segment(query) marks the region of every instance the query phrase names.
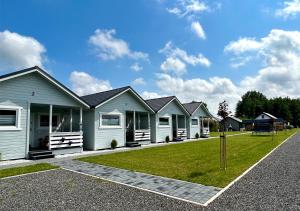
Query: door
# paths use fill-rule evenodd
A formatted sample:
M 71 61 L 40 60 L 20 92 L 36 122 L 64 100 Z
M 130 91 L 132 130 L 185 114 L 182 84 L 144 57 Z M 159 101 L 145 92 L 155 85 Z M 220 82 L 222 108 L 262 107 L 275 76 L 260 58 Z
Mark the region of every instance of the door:
M 129 111 L 126 111 L 126 142 L 134 142 L 134 117 L 133 112 Z
M 34 142 L 34 138 L 35 124 L 34 113 L 30 113 L 30 125 L 29 140 L 29 144 L 30 148 L 35 147 L 36 147 Z
M 172 115 L 172 129 L 173 139 L 176 138 L 177 138 L 177 120 L 176 115 Z

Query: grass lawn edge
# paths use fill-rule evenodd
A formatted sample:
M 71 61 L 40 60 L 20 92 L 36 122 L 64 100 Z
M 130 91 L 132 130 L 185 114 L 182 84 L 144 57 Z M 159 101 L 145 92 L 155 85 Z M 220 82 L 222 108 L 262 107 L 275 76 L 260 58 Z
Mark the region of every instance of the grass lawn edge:
M 39 164 L 28 165 L 19 167 L 15 167 L 2 169 L 0 171 L 0 180 L 15 177 L 28 175 L 32 174 L 37 173 L 48 171 L 57 169 L 60 167 L 47 163 L 37 163 Z

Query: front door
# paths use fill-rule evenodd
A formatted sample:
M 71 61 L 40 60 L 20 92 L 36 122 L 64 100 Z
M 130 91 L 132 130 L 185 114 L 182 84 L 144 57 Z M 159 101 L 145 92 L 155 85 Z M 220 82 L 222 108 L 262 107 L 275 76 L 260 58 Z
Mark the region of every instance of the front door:
M 177 138 L 177 120 L 176 115 L 172 115 L 172 130 L 173 134 L 172 132 L 173 136 L 173 140 L 175 138 Z
M 133 112 L 129 111 L 126 111 L 126 142 L 134 142 L 134 117 Z
M 35 125 L 34 113 L 30 113 L 30 129 L 29 138 L 29 142 L 30 148 L 35 147 L 34 141 L 34 137 Z

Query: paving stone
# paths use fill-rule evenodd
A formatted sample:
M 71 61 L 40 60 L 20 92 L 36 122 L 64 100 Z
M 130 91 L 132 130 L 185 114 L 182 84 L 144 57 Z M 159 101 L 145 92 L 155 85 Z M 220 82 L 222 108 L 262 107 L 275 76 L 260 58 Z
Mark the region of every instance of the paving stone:
M 64 168 L 80 172 L 91 175 L 97 176 L 101 178 L 134 186 L 148 190 L 158 192 L 175 197 L 177 197 L 199 203 L 203 204 L 222 189 L 214 187 L 178 180 L 146 174 L 127 170 L 105 166 L 74 160 L 55 161 L 55 164 L 64 167 Z

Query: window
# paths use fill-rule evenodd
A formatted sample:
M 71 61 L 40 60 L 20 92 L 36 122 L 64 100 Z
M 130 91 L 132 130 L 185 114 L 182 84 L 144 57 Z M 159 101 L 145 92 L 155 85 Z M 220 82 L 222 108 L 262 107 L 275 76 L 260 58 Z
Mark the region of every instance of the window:
M 159 120 L 159 125 L 162 126 L 169 126 L 170 125 L 169 121 L 169 117 L 160 117 Z
M 102 114 L 100 115 L 100 119 L 101 123 L 100 126 L 109 127 L 120 127 L 121 125 L 121 114 Z
M 16 130 L 20 129 L 20 120 L 21 108 L 4 107 L 0 107 L 0 130 Z
M 39 117 L 39 126 L 42 127 L 49 127 L 49 115 L 47 114 L 41 114 Z M 52 118 L 52 125 L 53 127 L 57 127 L 59 123 L 58 115 L 53 115 Z
M 198 119 L 192 119 L 191 122 L 193 126 L 198 126 Z

